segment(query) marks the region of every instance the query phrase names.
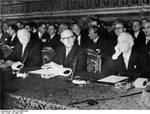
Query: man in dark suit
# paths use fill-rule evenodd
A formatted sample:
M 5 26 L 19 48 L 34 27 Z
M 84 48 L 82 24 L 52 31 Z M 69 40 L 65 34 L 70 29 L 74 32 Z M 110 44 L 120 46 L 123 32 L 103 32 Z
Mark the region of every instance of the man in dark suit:
M 3 59 L 3 53 L 0 47 L 0 60 Z
M 6 64 L 10 66 L 14 65 L 15 63 L 17 67 L 18 65 L 19 67 L 19 65 L 23 67 L 23 69 L 35 67 L 40 67 L 42 64 L 42 54 L 40 45 L 36 42 L 32 42 L 32 40 L 30 40 L 30 34 L 28 30 L 24 29 L 20 29 L 17 33 L 18 38 L 20 43 L 17 44 L 13 52 L 7 59 Z
M 146 38 L 145 40 L 145 44 L 141 51 L 144 51 L 147 57 L 147 73 L 150 74 L 150 22 L 146 22 L 144 25 L 143 30 L 145 34 Z
M 9 38 L 10 40 L 10 35 L 6 32 L 4 33 L 2 29 L 2 26 L 0 26 L 0 42 L 5 44 L 6 43 Z
M 79 45 L 81 48 L 86 48 L 88 45 L 90 41 L 89 37 L 88 39 L 88 34 L 85 34 L 82 30 L 80 26 L 76 23 L 75 23 L 71 25 L 71 30 L 75 33 L 76 37 L 75 44 Z
M 146 70 L 146 60 L 143 55 L 139 53 L 132 49 L 132 48 L 134 44 L 133 37 L 128 33 L 124 32 L 120 34 L 118 38 L 118 43 L 116 47 L 115 48 L 115 52 L 112 57 L 113 58 L 109 58 L 102 68 L 102 73 L 104 76 L 115 75 L 121 75 L 126 76 L 126 75 L 137 78 L 144 75 Z
M 110 38 L 111 46 L 110 45 L 111 49 L 111 53 L 112 51 L 111 55 L 115 52 L 114 47 L 115 47 L 117 43 L 117 39 L 120 34 L 121 33 L 126 31 L 126 27 L 123 20 L 121 19 L 122 20 L 118 19 L 112 24 L 112 30 L 110 34 Z
M 47 37 L 46 42 L 44 45 L 44 46 L 48 46 L 55 50 L 56 51 L 61 44 L 62 46 L 61 40 L 60 42 L 60 37 L 57 33 L 57 29 L 55 25 L 49 25 L 48 28 L 47 32 L 49 36 Z
M 98 27 L 94 26 L 90 28 L 89 31 L 89 36 L 91 40 L 92 41 L 88 44 L 88 48 L 101 53 L 102 60 L 102 64 L 105 63 L 105 62 L 107 59 L 111 54 L 110 49 L 110 45 L 107 39 L 100 35 Z
M 7 45 L 11 47 L 12 45 L 14 47 L 18 42 L 19 44 L 19 41 L 17 35 L 17 31 L 18 29 L 16 25 L 12 24 L 13 25 L 9 25 L 9 29 L 8 30 L 11 37 L 12 38 L 8 40 Z
M 76 64 L 75 73 L 79 73 L 85 71 L 86 71 L 86 53 L 84 51 L 83 52 L 79 46 L 74 44 L 75 40 L 75 37 L 72 31 L 67 29 L 65 30 L 61 33 L 61 40 L 64 45 L 65 46 L 63 46 L 56 51 L 56 54 L 53 60 L 56 63 L 60 65 L 63 65 L 63 67 L 69 68 L 73 69 L 74 63 L 76 60 Z
M 141 31 L 141 26 L 140 21 L 136 20 L 134 20 L 132 24 L 132 29 L 134 30 L 130 33 L 133 35 L 134 39 L 134 44 L 133 48 L 135 49 L 139 49 L 143 47 L 145 44 L 145 38 L 146 40 L 145 35 L 143 31 Z

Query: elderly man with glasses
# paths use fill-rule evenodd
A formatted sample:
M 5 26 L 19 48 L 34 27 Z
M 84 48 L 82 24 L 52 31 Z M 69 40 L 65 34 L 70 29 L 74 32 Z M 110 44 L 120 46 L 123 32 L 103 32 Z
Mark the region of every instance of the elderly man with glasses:
M 86 53 L 82 50 L 81 49 L 79 46 L 74 43 L 75 41 L 75 36 L 71 30 L 68 29 L 64 30 L 61 34 L 61 39 L 60 39 L 63 44 L 63 46 L 56 51 L 56 54 L 53 60 L 53 62 L 54 62 L 60 65 L 63 65 L 63 67 L 69 68 L 73 69 L 74 65 L 74 62 L 76 65 L 75 72 L 75 74 L 77 74 L 81 72 L 86 71 Z M 75 62 L 76 61 L 76 63 Z

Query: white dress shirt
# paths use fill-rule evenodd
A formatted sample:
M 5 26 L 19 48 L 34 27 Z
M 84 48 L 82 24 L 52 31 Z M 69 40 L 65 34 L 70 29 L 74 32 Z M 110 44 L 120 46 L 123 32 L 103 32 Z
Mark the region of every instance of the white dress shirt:
M 129 59 L 130 59 L 131 51 L 127 52 L 129 53 L 123 53 L 124 62 L 126 66 L 127 70 L 128 69 Z
M 98 36 L 96 39 L 93 39 L 93 43 L 97 43 L 97 42 L 99 38 Z
M 137 38 L 140 31 L 136 32 L 134 32 L 135 39 L 136 38 Z
M 0 33 L 0 40 L 2 36 L 2 33 Z
M 66 48 L 66 57 L 67 57 L 71 49 L 72 48 Z
M 81 36 L 80 34 L 77 38 L 78 42 L 79 47 L 81 44 Z
M 23 57 L 25 49 L 27 45 L 22 45 L 22 57 Z
M 42 36 L 42 35 L 39 31 L 38 34 L 40 40 Z
M 54 39 L 52 38 L 56 35 L 54 34 L 52 35 L 50 35 L 50 39 Z
M 11 41 L 13 41 L 16 35 L 17 34 L 14 34 L 11 39 Z
M 147 44 L 150 40 L 150 36 L 148 37 L 146 37 L 146 46 Z

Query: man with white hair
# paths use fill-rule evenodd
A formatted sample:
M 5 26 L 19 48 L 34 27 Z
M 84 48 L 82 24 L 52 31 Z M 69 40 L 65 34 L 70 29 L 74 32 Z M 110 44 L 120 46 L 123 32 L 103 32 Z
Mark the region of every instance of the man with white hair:
M 25 68 L 40 67 L 42 64 L 42 53 L 41 48 L 39 44 L 30 40 L 30 36 L 31 36 L 28 30 L 26 29 L 22 29 L 18 30 L 17 34 L 19 41 L 19 42 L 16 46 L 13 52 L 7 59 L 6 64 L 9 66 L 16 66 L 15 70 L 20 70 L 22 68 L 27 69 Z M 19 67 L 20 66 L 22 67 Z
M 133 50 L 132 48 L 134 44 L 134 42 L 133 38 L 129 33 L 123 32 L 118 36 L 117 46 L 116 44 L 115 48 L 115 52 L 110 60 L 109 58 L 108 60 L 104 66 L 102 68 L 102 72 L 105 76 L 114 75 L 123 75 L 123 76 L 127 75 L 133 77 L 139 77 L 144 75 L 146 67 L 146 62 L 144 58 L 140 52 L 140 54 Z

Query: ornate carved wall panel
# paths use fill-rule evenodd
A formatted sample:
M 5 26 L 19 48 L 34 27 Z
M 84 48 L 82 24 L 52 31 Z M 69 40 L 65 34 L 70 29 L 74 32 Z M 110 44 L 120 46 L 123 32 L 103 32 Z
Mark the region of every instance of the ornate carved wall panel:
M 33 1 L 25 0 L 2 0 L 0 9 L 1 15 L 0 19 L 22 19 L 39 18 L 50 17 L 48 18 L 55 17 L 75 16 L 89 15 L 94 14 L 100 15 L 102 18 L 107 20 L 107 17 L 111 17 L 116 18 L 120 16 L 122 17 L 122 16 L 126 18 L 130 18 L 130 16 L 135 15 L 135 17 L 140 17 L 145 16 L 149 17 L 150 13 L 150 0 L 31 0 Z

